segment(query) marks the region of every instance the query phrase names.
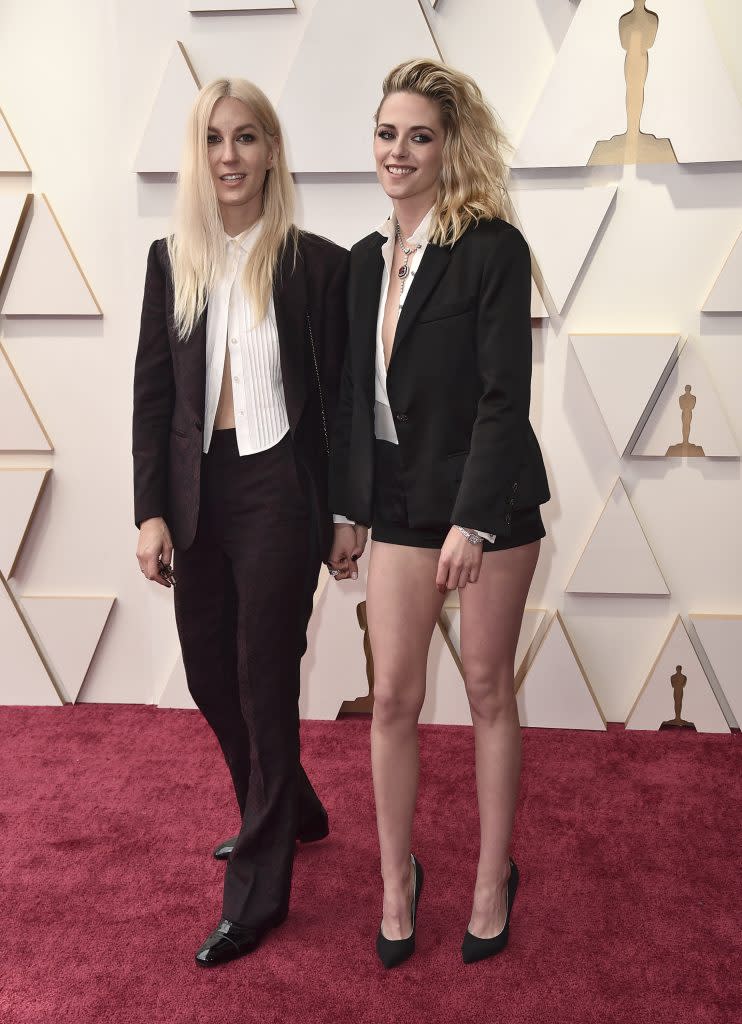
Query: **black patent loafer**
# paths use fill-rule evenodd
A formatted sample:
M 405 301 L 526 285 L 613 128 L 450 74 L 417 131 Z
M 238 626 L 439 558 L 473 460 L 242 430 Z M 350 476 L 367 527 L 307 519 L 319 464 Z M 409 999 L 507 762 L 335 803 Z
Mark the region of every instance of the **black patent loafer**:
M 474 935 L 467 929 L 462 945 L 462 958 L 465 964 L 471 964 L 496 955 L 504 950 L 508 943 L 510 918 L 519 882 L 519 872 L 515 863 L 511 858 L 510 863 L 510 875 L 507 883 L 506 896 L 506 921 L 501 932 L 496 936 L 489 938 L 482 938 Z
M 303 844 L 307 844 L 323 840 L 329 835 L 329 822 L 326 816 L 303 826 L 297 831 L 297 840 Z M 214 858 L 218 860 L 227 860 L 232 853 L 238 837 L 234 836 L 219 844 L 213 851 Z
M 195 958 L 197 964 L 202 967 L 213 967 L 251 953 L 259 945 L 261 933 L 253 928 L 243 926 L 223 918 L 210 934 L 196 953 Z

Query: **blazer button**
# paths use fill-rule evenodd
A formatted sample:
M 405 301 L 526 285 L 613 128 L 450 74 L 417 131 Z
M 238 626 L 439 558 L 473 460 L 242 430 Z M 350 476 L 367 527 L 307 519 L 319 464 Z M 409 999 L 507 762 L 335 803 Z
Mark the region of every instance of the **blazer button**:
M 407 414 L 400 413 L 395 414 L 395 420 L 398 422 L 403 423 L 407 423 L 409 418 Z

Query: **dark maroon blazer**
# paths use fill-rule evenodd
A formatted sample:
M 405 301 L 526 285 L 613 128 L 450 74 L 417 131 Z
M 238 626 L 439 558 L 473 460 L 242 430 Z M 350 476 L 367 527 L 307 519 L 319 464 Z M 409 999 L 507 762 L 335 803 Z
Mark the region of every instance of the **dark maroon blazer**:
M 155 240 L 149 251 L 134 379 L 133 440 L 135 525 L 151 517 L 164 517 L 176 548 L 186 549 L 193 543 L 198 519 L 205 396 L 206 310 L 185 342 L 177 338 L 173 318 L 173 283 L 166 239 Z M 326 436 L 332 432 L 348 328 L 346 295 L 349 252 L 326 239 L 300 231 L 295 261 L 292 243 L 287 244 L 280 261 L 273 293 L 279 340 L 282 374 L 290 431 L 297 456 L 309 479 L 323 557 L 329 553 L 332 539 L 332 519 L 327 500 L 328 448 Z

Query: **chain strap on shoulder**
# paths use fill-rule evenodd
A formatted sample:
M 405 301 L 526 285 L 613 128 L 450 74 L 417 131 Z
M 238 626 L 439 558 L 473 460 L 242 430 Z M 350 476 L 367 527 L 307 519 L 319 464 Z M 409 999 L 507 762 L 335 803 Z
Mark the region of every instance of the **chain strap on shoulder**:
M 319 397 L 326 453 L 329 457 L 330 452 L 324 402 L 321 382 L 311 321 L 309 312 L 307 312 L 306 317 L 311 347 Z

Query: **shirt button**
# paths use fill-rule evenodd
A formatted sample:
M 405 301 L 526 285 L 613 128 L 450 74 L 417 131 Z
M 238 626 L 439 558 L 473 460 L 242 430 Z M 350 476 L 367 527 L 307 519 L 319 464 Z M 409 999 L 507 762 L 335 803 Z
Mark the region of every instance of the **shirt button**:
M 236 345 L 237 343 L 237 339 L 233 337 L 233 338 L 230 339 L 230 343 L 233 345 Z
M 234 375 L 233 380 L 235 383 L 239 383 L 239 377 Z

